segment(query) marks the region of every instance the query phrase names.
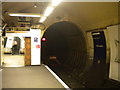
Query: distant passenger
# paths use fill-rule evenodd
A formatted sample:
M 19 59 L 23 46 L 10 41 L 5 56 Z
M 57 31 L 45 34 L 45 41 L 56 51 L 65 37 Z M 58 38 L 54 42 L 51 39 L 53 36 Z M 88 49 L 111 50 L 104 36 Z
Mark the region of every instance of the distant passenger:
M 17 52 L 18 51 L 19 51 L 17 48 L 18 43 L 17 43 L 16 39 L 14 42 L 13 40 L 12 51 L 12 55 L 16 54 Z

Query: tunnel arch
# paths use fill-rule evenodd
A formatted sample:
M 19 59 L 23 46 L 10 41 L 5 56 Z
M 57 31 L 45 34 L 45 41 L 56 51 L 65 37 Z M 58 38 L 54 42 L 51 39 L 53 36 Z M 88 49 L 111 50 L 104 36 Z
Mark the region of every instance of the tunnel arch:
M 83 33 L 79 27 L 73 23 L 71 22 L 65 21 L 61 21 L 63 22 L 59 22 L 55 23 L 48 28 L 47 29 L 44 34 L 43 37 L 44 38 L 46 38 L 46 41 L 42 41 L 42 61 L 45 65 L 46 64 L 51 67 L 51 65 L 47 62 L 49 62 L 50 56 L 56 56 L 60 63 L 61 64 L 57 66 L 59 67 L 64 67 L 64 69 L 70 73 L 74 73 L 75 78 L 77 75 L 82 76 L 79 74 L 83 74 L 84 71 L 86 67 L 88 59 L 87 58 L 87 49 L 86 40 Z M 58 67 L 53 67 L 56 68 Z

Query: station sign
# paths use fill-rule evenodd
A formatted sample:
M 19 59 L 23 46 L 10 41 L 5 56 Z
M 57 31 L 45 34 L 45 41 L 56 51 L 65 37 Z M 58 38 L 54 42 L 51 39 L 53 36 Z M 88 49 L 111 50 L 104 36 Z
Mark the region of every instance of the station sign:
M 9 27 L 4 30 L 8 31 L 30 31 L 30 28 L 20 27 Z

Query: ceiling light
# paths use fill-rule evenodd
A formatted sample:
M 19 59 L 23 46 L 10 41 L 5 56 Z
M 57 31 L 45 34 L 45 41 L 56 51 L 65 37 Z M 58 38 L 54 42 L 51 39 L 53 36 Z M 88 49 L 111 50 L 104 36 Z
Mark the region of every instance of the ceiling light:
M 41 17 L 41 14 L 37 14 L 29 13 L 9 13 L 10 16 L 14 16 L 23 17 Z
M 40 21 L 38 22 L 42 22 L 40 23 L 44 22 L 47 17 L 41 17 Z
M 37 8 L 37 4 L 35 2 L 34 7 L 35 8 Z
M 52 0 L 52 6 L 56 6 L 58 5 L 63 1 L 61 0 Z
M 34 4 L 34 8 L 37 8 L 36 4 L 35 6 Z
M 52 12 L 54 9 L 54 7 L 47 7 L 47 9 L 45 11 L 44 16 L 49 16 Z

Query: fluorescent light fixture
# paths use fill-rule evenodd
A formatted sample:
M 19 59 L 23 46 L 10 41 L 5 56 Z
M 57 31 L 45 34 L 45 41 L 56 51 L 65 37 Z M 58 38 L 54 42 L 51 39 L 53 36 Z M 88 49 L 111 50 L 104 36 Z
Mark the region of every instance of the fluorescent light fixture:
M 47 8 L 44 13 L 43 18 L 42 16 L 39 22 L 41 22 L 41 23 L 45 21 L 45 20 L 53 11 L 55 7 L 55 6 L 59 5 L 62 1 L 63 0 L 51 0 L 51 5 L 48 7 Z
M 52 12 L 54 9 L 54 7 L 47 7 L 47 9 L 45 11 L 44 16 L 49 16 Z
M 44 22 L 47 17 L 41 17 L 40 21 L 38 22 L 42 22 L 40 23 Z
M 28 13 L 9 13 L 10 16 L 14 16 L 23 17 L 41 17 L 41 14 Z
M 61 0 L 54 0 L 50 1 L 52 2 L 51 6 L 57 6 L 63 1 Z

